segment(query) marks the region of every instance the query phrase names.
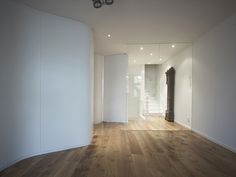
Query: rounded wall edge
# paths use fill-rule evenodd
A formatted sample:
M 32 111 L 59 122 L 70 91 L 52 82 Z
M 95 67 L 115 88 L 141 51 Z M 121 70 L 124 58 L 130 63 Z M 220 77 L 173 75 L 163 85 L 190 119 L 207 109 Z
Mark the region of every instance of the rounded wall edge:
M 5 149 L 1 150 L 0 154 L 7 153 L 6 158 L 2 159 L 1 158 L 0 171 L 1 171 L 23 160 L 36 156 L 50 153 L 62 151 L 70 149 L 77 148 L 89 145 L 91 143 L 92 135 L 92 123 L 93 122 L 89 121 L 91 116 L 92 118 L 93 114 L 92 112 L 84 119 L 87 119 L 83 121 L 88 125 L 88 128 L 84 132 L 84 136 L 83 140 L 77 142 L 81 142 L 72 146 L 65 146 L 61 148 L 51 148 L 53 149 L 47 151 L 45 150 L 43 151 L 37 144 L 41 143 L 41 138 L 36 140 L 38 142 L 34 147 L 38 146 L 37 147 L 36 149 L 32 149 L 28 152 L 24 151 L 20 151 L 20 147 L 23 145 L 28 147 L 29 148 L 32 143 L 30 140 L 36 137 L 31 137 L 30 139 L 26 139 L 29 138 L 25 136 L 24 139 L 26 143 L 24 145 L 24 141 L 22 144 L 17 144 L 19 142 L 13 142 L 13 145 L 14 144 L 18 145 L 14 149 L 19 152 L 15 152 L 16 156 L 14 158 L 13 155 L 10 158 L 8 154 L 11 154 L 11 152 L 7 150 L 7 152 L 5 153 Z M 19 3 L 5 1 L 1 1 L 1 8 L 5 8 L 10 9 L 9 13 L 14 10 L 17 9 L 17 13 L 21 12 L 19 13 L 26 15 L 35 14 L 36 18 L 34 16 L 28 17 L 29 16 L 24 16 L 26 19 L 31 18 L 36 21 L 37 21 L 38 24 L 41 24 L 40 19 L 42 14 L 56 16 L 54 17 L 59 17 L 55 15 L 49 14 L 45 12 L 36 10 L 30 7 L 23 5 Z M 2 140 L 11 138 L 11 140 L 6 140 L 6 141 L 2 143 L 5 144 L 6 149 L 11 146 L 12 142 L 14 139 L 17 139 L 17 133 L 16 133 L 9 134 L 5 134 L 5 136 L 0 138 Z M 88 25 L 75 20 L 69 19 L 62 17 L 60 17 L 63 20 L 68 21 L 72 21 L 78 23 L 81 27 L 82 28 L 89 33 L 92 33 L 92 31 Z M 40 55 L 41 50 L 38 46 L 34 46 L 38 49 L 35 49 L 36 53 Z M 33 127 L 25 127 L 27 132 L 28 130 L 31 134 Z M 6 120 L 7 118 L 8 117 L 4 118 L 1 117 L 1 122 Z M 91 69 L 89 65 L 88 68 L 89 72 L 92 72 L 92 67 Z M 3 20 L 9 20 L 6 15 Z M 88 108 L 87 112 L 91 112 L 91 108 Z M 40 45 L 41 41 L 39 40 L 37 45 Z M 39 59 L 34 63 L 40 63 Z M 12 120 L 16 120 L 20 117 L 16 117 Z M 36 121 L 41 122 L 38 118 L 38 116 Z M 87 86 L 88 88 L 92 85 L 88 84 Z M 89 93 L 87 97 L 92 97 Z M 41 127 L 41 123 L 36 125 Z M 37 65 L 35 65 L 35 67 L 42 67 Z M 34 40 L 31 37 L 30 35 L 30 40 Z M 88 59 L 89 58 L 84 58 L 84 61 Z M 18 126 L 17 122 L 15 122 L 15 125 Z M 29 117 L 29 121 L 33 117 Z M 7 121 L 6 125 L 10 125 Z M 22 32 L 27 33 L 27 30 Z M 93 43 L 90 40 L 89 44 Z M 25 53 L 29 50 L 24 50 Z M 35 114 L 37 113 L 32 113 L 28 115 Z M 14 21 L 10 23 L 15 23 L 15 20 Z M 17 128 L 22 129 L 21 127 L 17 127 Z M 38 83 L 41 80 L 37 80 Z M 80 139 L 80 136 L 76 137 Z M 41 93 L 38 92 L 39 96 Z M 34 102 L 31 104 L 35 104 Z M 42 130 L 40 130 L 41 134 Z M 83 79 L 87 79 L 87 76 L 86 78 Z M 36 31 L 33 32 L 36 33 Z M 24 42 L 21 43 L 24 44 Z M 37 104 L 39 104 L 38 101 Z M 26 141 L 29 140 L 29 142 Z M 89 51 L 91 50 L 90 48 Z M 26 126 L 29 124 L 25 125 Z M 37 134 L 39 133 L 38 131 Z M 24 135 L 23 133 L 22 136 Z

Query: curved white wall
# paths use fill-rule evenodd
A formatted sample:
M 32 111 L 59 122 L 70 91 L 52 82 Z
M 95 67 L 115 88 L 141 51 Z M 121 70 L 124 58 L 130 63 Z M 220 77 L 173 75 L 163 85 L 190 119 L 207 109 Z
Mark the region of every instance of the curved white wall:
M 0 34 L 0 98 L 0 170 L 21 159 L 38 154 L 87 145 L 90 143 L 92 130 L 91 87 L 92 68 L 91 51 L 91 31 L 87 26 L 79 22 L 52 15 L 37 11 L 27 7 L 4 0 L 0 5 L 0 21 L 1 25 Z

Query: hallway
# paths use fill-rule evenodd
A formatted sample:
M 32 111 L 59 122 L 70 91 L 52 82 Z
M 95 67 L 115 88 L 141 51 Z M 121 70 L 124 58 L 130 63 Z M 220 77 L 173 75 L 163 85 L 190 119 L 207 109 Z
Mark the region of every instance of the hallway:
M 145 120 L 135 120 L 131 121 L 127 124 L 117 123 L 103 123 L 95 126 L 93 140 L 91 146 L 39 156 L 27 159 L 20 162 L 0 173 L 0 177 L 47 177 L 51 176 L 56 177 L 122 177 L 155 177 L 159 176 L 172 177 L 189 177 L 193 176 L 200 177 L 233 177 L 236 173 L 236 155 L 229 151 L 205 139 L 185 128 L 175 123 L 170 123 L 161 118 L 148 118 Z

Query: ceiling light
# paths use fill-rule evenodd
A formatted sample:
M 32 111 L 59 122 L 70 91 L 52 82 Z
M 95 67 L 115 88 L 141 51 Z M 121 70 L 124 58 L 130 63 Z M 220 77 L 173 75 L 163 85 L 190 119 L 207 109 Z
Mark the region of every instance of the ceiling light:
M 134 63 L 136 63 L 136 60 L 133 60 Z
M 109 34 L 106 36 L 109 38 L 111 38 L 111 35 Z
M 149 62 L 146 64 L 151 64 L 151 62 Z
M 160 61 L 162 61 L 162 58 L 160 58 Z
M 98 0 L 93 0 L 93 4 L 94 8 L 98 8 L 102 7 L 102 1 Z
M 153 56 L 153 53 L 150 53 L 150 56 Z
M 112 5 L 114 2 L 114 0 L 92 0 L 93 2 L 94 9 L 95 8 L 101 8 L 103 4 L 104 5 Z
M 175 48 L 175 45 L 173 43 L 171 47 L 174 48 Z
M 145 49 L 142 47 L 140 47 L 141 52 L 143 50 Z
M 112 5 L 114 1 L 112 0 L 105 0 L 105 4 L 108 5 Z

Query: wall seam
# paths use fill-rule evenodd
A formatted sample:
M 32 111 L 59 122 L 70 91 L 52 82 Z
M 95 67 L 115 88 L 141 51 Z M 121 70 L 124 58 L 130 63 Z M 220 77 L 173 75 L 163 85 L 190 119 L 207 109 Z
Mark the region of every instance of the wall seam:
M 42 153 L 42 16 L 40 13 L 40 55 L 39 53 L 40 57 L 39 55 L 40 59 L 40 153 Z

